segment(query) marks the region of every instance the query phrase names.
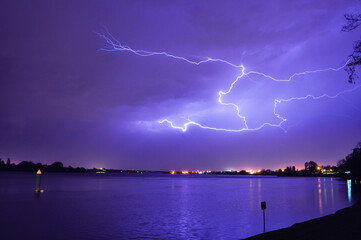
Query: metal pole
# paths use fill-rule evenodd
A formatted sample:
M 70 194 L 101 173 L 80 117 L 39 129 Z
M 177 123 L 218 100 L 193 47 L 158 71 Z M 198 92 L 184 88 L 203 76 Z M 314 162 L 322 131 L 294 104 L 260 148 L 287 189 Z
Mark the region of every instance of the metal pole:
M 39 169 L 36 174 L 36 187 L 35 192 L 38 193 L 41 191 L 40 188 L 41 173 L 40 169 Z
M 264 234 L 265 232 L 265 210 L 263 210 L 263 214 L 264 228 Z
M 265 232 L 265 215 L 266 203 L 267 202 L 263 201 L 261 203 L 261 208 L 263 211 L 263 215 L 264 229 L 263 227 L 264 230 L 264 234 Z

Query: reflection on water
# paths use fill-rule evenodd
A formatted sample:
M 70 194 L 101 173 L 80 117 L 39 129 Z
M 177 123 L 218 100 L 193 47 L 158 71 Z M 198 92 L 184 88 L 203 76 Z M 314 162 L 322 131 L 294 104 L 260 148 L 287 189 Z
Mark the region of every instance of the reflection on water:
M 347 186 L 348 200 L 351 204 L 352 201 L 352 195 L 351 188 L 352 180 L 348 179 L 347 182 Z
M 333 184 L 334 179 L 332 177 L 330 181 L 331 181 L 331 199 L 333 205 L 334 203 L 334 182 Z
M 339 186 L 336 184 L 340 184 L 341 179 L 331 178 L 323 178 L 319 177 L 318 179 L 317 177 L 317 191 L 318 209 L 320 214 L 324 216 L 323 208 L 329 206 L 335 205 L 335 198 L 339 197 L 340 191 Z M 353 201 L 353 194 L 355 194 L 352 190 L 352 180 L 347 180 L 346 183 L 347 198 L 347 202 L 351 205 L 357 200 Z M 336 192 L 337 190 L 336 195 L 338 196 L 335 196 L 335 190 Z M 358 195 L 355 196 L 358 200 Z M 336 191 L 335 189 L 335 184 L 336 185 Z M 354 183 L 357 184 L 357 182 Z
M 140 175 L 98 174 L 43 174 L 42 187 L 45 191 L 38 199 L 34 198 L 35 175 L 27 173 L 0 173 L 0 231 L 3 239 L 28 239 L 36 236 L 40 239 L 127 239 L 132 238 L 149 239 L 238 239 L 261 233 L 263 229 L 263 219 L 260 201 L 267 201 L 266 218 L 266 227 L 268 231 L 290 226 L 295 223 L 326 215 L 348 206 L 357 200 L 351 191 L 351 181 L 343 181 L 333 178 L 326 178 L 235 176 L 193 176 L 145 174 Z
M 318 183 L 318 197 L 319 209 L 321 215 L 322 213 L 322 200 L 321 191 L 322 193 L 321 186 L 321 179 L 320 177 L 317 179 Z

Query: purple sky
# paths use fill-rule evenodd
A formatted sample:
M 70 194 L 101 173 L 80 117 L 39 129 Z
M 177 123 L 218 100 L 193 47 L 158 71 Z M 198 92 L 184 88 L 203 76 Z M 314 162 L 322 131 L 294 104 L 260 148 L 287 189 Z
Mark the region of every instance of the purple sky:
M 227 91 L 241 70 L 219 62 L 207 63 L 198 66 L 164 56 L 141 57 L 127 51 L 115 52 L 98 51 L 106 44 L 95 32 L 103 32 L 103 25 L 121 43 L 134 49 L 165 52 L 199 62 L 207 57 L 224 59 L 234 64 L 243 64 L 247 71 L 258 71 L 279 79 L 286 79 L 296 72 L 342 66 L 351 52 L 353 43 L 360 35 L 359 29 L 348 34 L 340 31 L 345 22 L 343 14 L 359 10 L 360 2 L 355 0 L 305 1 L 146 1 L 11 1 L 0 1 L 0 158 L 10 157 L 15 163 L 25 160 L 47 163 L 61 161 L 66 165 L 92 167 L 163 170 L 176 169 L 222 170 L 233 169 L 266 168 L 277 169 L 292 164 L 301 169 L 304 162 L 313 160 L 320 164 L 334 164 L 350 152 L 361 138 L 361 88 L 332 99 L 328 98 L 300 100 L 281 103 L 277 106 L 277 113 L 288 120 L 281 126 L 288 130 L 286 134 L 281 128 L 267 126 L 257 131 L 230 132 L 207 130 L 191 124 L 186 132 L 156 122 L 167 117 L 180 127 L 186 122 L 184 118 L 190 117 L 204 125 L 235 130 L 243 127 L 232 106 L 222 106 L 217 102 L 219 90 Z M 263 122 L 280 123 L 273 113 L 274 100 L 325 94 L 333 95 L 356 86 L 347 82 L 347 73 L 343 70 L 304 75 L 293 78 L 291 82 L 276 82 L 258 75 L 252 75 L 239 81 L 223 100 L 238 105 L 250 128 L 259 127 Z

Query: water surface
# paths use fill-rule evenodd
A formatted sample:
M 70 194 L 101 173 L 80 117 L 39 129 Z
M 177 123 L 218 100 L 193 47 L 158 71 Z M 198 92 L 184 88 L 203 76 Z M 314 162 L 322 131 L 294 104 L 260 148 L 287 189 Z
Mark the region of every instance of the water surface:
M 326 215 L 353 204 L 356 199 L 351 193 L 347 182 L 332 178 L 244 176 L 218 176 L 138 174 L 62 174 L 50 173 L 42 175 L 42 187 L 44 191 L 39 198 L 35 198 L 35 173 L 8 173 L 0 172 L 0 229 L 1 239 L 238 239 L 261 233 L 263 229 L 262 212 L 260 208 L 260 201 L 267 201 L 266 218 L 266 230 L 273 230 L 290 226 L 295 223 Z

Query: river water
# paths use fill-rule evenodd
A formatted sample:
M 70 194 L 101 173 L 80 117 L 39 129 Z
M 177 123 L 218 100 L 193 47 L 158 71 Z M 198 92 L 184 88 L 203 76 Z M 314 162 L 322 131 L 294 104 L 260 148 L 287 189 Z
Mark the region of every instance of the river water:
M 37 198 L 34 193 L 36 177 L 34 173 L 0 172 L 0 239 L 148 239 L 240 239 L 263 232 L 263 218 L 259 203 L 266 200 L 266 231 L 287 227 L 293 224 L 330 214 L 340 209 L 351 205 L 357 200 L 351 191 L 351 185 L 336 178 L 251 176 L 181 175 L 155 174 L 79 174 L 52 173 L 43 174 L 41 180 L 43 192 Z

